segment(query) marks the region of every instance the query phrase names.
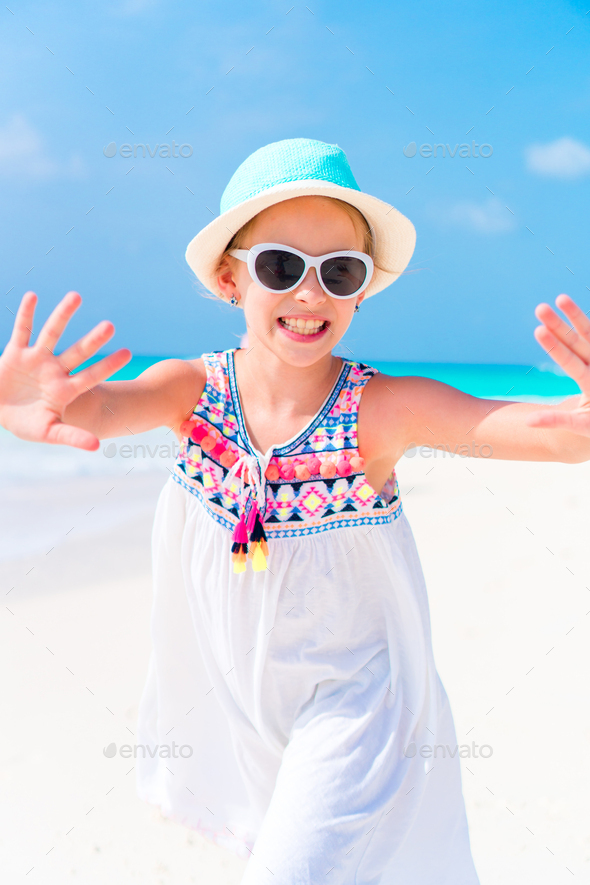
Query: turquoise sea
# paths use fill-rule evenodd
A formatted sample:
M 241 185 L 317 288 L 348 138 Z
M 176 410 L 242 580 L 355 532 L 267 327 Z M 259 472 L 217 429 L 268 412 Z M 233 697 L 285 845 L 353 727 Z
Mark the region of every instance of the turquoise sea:
M 394 376 L 408 376 L 415 375 L 431 378 L 448 384 L 474 396 L 484 398 L 503 398 L 528 401 L 559 399 L 579 393 L 579 388 L 573 380 L 557 371 L 544 370 L 528 365 L 510 365 L 443 363 L 411 363 L 374 361 L 367 359 L 368 363 L 386 374 Z M 135 378 L 151 365 L 166 358 L 161 356 L 133 356 L 129 363 L 108 380 L 129 380 Z M 96 361 L 95 357 L 86 363 L 79 370 Z

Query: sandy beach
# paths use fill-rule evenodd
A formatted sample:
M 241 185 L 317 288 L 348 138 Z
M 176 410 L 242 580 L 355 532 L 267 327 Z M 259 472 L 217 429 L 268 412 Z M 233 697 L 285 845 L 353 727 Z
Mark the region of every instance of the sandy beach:
M 0 863 L 6 883 L 113 885 L 239 884 L 245 862 L 165 817 L 136 797 L 132 760 L 105 757 L 103 747 L 132 741 L 150 652 L 150 533 L 155 503 L 173 462 L 169 435 L 162 429 L 133 438 L 133 445 L 149 444 L 149 454 L 126 455 L 121 449 L 130 439 L 107 441 L 96 454 L 24 443 L 0 430 L 0 586 L 4 600 L 0 622 L 2 730 L 0 764 L 2 793 Z M 590 670 L 590 465 L 505 462 L 416 453 L 397 466 L 404 508 L 415 535 L 429 591 L 435 661 L 451 702 L 462 759 L 462 775 L 474 857 L 482 885 L 534 883 L 590 882 L 590 794 L 588 674 Z

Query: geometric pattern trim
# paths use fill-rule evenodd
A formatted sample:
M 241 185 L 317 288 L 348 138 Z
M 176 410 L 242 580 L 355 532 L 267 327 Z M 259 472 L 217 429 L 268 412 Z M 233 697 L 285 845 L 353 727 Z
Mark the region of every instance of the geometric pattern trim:
M 389 523 L 402 513 L 398 483 L 394 469 L 379 495 L 369 484 L 358 461 L 357 430 L 359 403 L 365 384 L 378 370 L 359 362 L 344 359 L 341 373 L 326 402 L 309 424 L 293 439 L 281 446 L 274 447 L 268 469 L 262 478 L 265 485 L 265 504 L 260 513 L 267 538 L 286 538 L 318 533 L 341 527 Z M 230 469 L 221 463 L 222 456 L 229 451 L 234 461 L 246 454 L 256 456 L 245 427 L 236 381 L 233 349 L 202 355 L 208 373 L 205 389 L 189 420 L 203 426 L 196 437 L 201 440 L 205 431 L 208 438 L 207 451 L 190 437 L 183 438 L 173 474 L 173 479 L 197 497 L 212 517 L 232 532 L 239 519 L 240 478 L 232 477 L 229 483 L 224 482 Z M 303 479 L 294 474 L 298 467 Z M 326 468 L 327 461 L 335 466 Z

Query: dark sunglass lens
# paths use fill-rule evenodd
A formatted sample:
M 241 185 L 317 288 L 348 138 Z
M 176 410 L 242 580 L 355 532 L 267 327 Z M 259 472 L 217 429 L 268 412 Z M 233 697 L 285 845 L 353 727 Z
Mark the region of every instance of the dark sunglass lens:
M 338 296 L 346 296 L 354 294 L 363 286 L 367 273 L 367 268 L 363 261 L 355 257 L 342 256 L 328 259 L 321 264 L 321 274 L 323 282 L 331 293 Z
M 273 250 L 267 250 L 262 252 L 256 257 L 255 264 L 256 273 L 261 283 L 268 288 L 278 291 L 287 289 L 296 284 L 302 276 L 305 266 L 304 260 L 296 254 L 287 251 Z

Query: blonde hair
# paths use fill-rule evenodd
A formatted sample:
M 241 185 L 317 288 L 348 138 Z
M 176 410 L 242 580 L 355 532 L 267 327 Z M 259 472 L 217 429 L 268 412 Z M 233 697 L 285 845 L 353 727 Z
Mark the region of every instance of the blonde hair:
M 362 240 L 362 251 L 374 259 L 375 245 L 373 230 L 362 213 L 353 205 L 337 198 L 320 196 L 321 199 L 329 200 L 337 204 L 351 218 L 357 234 Z M 256 215 L 248 221 L 232 236 L 220 258 L 215 271 L 216 275 L 220 274 L 231 250 L 243 248 L 246 239 L 258 216 Z

